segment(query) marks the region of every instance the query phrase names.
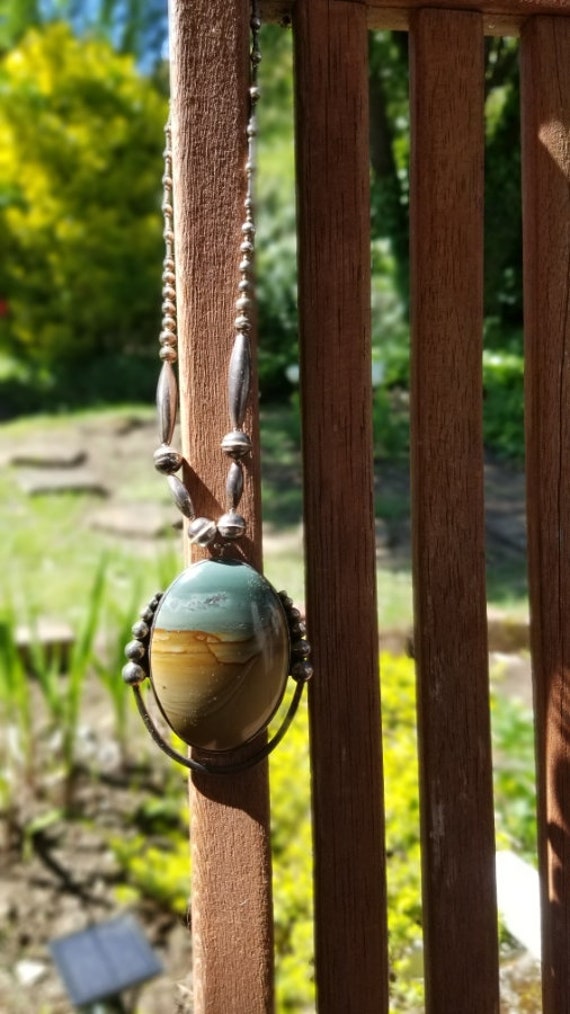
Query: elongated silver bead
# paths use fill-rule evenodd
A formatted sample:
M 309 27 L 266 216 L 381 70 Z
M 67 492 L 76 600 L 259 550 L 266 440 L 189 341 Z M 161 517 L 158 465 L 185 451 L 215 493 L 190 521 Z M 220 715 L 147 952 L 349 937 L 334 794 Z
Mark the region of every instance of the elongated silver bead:
M 233 509 L 237 508 L 243 493 L 244 484 L 243 469 L 241 463 L 233 461 L 229 469 L 226 484 L 226 497 L 229 504 Z
M 157 387 L 156 399 L 159 423 L 159 436 L 161 443 L 169 445 L 173 436 L 176 422 L 178 391 L 176 377 L 171 364 L 165 360 L 162 366 Z
M 169 475 L 167 479 L 168 484 L 175 503 L 177 507 L 183 515 L 189 519 L 195 518 L 195 512 L 193 503 L 189 494 L 183 482 L 174 475 Z
M 230 418 L 234 429 L 239 429 L 243 422 L 250 389 L 251 375 L 251 355 L 249 338 L 244 333 L 238 333 L 235 339 L 229 365 L 228 386 Z

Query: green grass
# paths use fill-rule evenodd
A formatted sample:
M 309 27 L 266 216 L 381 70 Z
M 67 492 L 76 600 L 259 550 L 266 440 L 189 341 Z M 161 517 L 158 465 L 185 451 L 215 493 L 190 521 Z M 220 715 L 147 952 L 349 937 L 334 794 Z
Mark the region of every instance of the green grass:
M 14 469 L 0 469 L 0 564 L 3 588 L 7 590 L 17 615 L 33 614 L 80 623 L 86 609 L 87 592 L 102 557 L 107 557 L 107 596 L 111 606 L 118 609 L 131 597 L 133 585 L 140 589 L 141 603 L 170 580 L 182 563 L 182 540 L 176 531 L 142 550 L 138 540 L 122 540 L 87 527 L 85 522 L 90 512 L 101 507 L 102 501 L 91 496 L 70 494 L 29 497 L 19 489 Z M 302 492 L 298 421 L 289 407 L 265 408 L 262 413 L 263 509 L 267 536 L 264 549 L 266 576 L 280 588 L 286 588 L 297 602 L 305 599 L 301 536 Z M 72 435 L 81 426 L 83 442 L 89 442 L 88 428 L 97 423 L 108 425 L 121 419 L 153 417 L 153 408 L 127 405 L 119 408 L 22 419 L 0 426 L 0 457 L 12 444 L 21 445 L 45 436 L 58 440 L 63 431 Z M 413 619 L 410 566 L 403 557 L 396 567 L 379 564 L 379 621 L 382 628 L 409 627 Z M 518 617 L 527 613 L 525 564 L 490 564 L 488 575 L 489 602 Z M 144 456 L 139 460 L 127 461 L 116 497 L 135 503 L 168 502 L 169 496 L 163 481 Z M 397 483 L 395 490 L 381 489 L 376 510 L 388 525 L 408 516 L 409 506 Z

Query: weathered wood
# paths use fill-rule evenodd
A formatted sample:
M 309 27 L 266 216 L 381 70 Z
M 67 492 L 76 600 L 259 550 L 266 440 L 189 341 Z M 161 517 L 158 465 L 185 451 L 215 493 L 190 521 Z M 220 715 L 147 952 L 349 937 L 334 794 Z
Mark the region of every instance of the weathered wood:
M 349 3 L 366 9 L 369 29 L 409 30 L 411 15 L 415 9 L 426 8 L 474 11 L 483 14 L 483 27 L 485 35 L 506 36 L 519 35 L 522 26 L 528 18 L 537 14 L 564 16 L 570 15 L 570 0 L 331 0 L 331 2 Z M 261 9 L 264 20 L 288 24 L 293 16 L 295 5 L 303 0 L 261 0 Z
M 227 372 L 232 347 L 245 183 L 245 134 L 248 76 L 249 0 L 172 0 L 170 9 L 174 188 L 180 360 L 181 428 L 184 454 L 197 474 L 190 483 L 197 512 L 214 518 L 222 513 L 228 462 L 220 450 L 220 440 L 230 427 L 227 399 Z M 267 764 L 235 777 L 196 777 L 192 793 L 192 916 L 195 1005 L 196 1014 L 242 1011 L 252 1014 L 265 1014 L 273 1008 L 273 953 Z M 260 531 L 259 461 L 256 455 L 246 469 L 245 489 L 240 508 L 248 519 L 247 557 L 257 566 L 261 564 Z M 245 429 L 257 438 L 257 416 L 249 409 Z
M 299 0 L 294 21 L 296 71 L 299 237 L 299 307 L 300 311 L 307 589 L 307 610 L 316 674 L 309 691 L 314 804 L 316 973 L 320 1014 L 386 1010 L 387 1004 L 386 930 L 380 715 L 376 613 L 371 410 L 369 195 L 367 44 L 365 9 L 326 0 Z
M 530 20 L 522 33 L 523 198 L 525 319 L 528 546 L 532 650 L 536 719 L 540 872 L 541 876 L 543 1000 L 545 1014 L 564 1014 L 570 1011 L 570 466 L 570 160 L 570 19 L 540 18 Z
M 414 15 L 410 33 L 411 115 L 412 448 L 413 565 L 415 600 L 415 645 L 417 662 L 424 912 L 425 965 L 427 1010 L 439 1014 L 491 1014 L 498 1010 L 498 954 L 494 867 L 494 837 L 488 683 L 484 537 L 482 410 L 484 65 L 482 19 L 478 14 L 425 10 Z

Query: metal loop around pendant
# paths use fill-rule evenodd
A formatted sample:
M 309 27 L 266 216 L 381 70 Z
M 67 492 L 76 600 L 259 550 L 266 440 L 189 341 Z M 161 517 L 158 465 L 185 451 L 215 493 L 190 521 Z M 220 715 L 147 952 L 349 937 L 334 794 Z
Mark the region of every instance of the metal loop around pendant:
M 296 714 L 302 695 L 304 683 L 297 683 L 289 707 L 279 728 L 273 737 L 264 744 L 257 751 L 243 759 L 223 764 L 211 764 L 182 754 L 165 741 L 156 727 L 147 709 L 139 686 L 132 686 L 138 710 L 149 733 L 154 741 L 167 756 L 193 772 L 212 775 L 219 775 L 238 774 L 253 767 L 268 756 L 282 740 L 289 728 Z

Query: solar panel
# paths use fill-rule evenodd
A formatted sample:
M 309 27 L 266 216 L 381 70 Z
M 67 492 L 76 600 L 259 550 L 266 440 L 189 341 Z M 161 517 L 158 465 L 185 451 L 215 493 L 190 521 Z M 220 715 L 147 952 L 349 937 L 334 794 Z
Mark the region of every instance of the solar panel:
M 163 973 L 163 967 L 142 932 L 136 920 L 131 915 L 125 915 L 54 940 L 48 945 L 73 1005 L 78 1007 L 117 996 L 123 991 Z

